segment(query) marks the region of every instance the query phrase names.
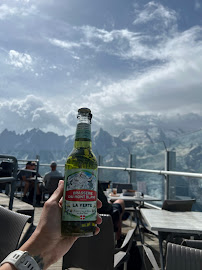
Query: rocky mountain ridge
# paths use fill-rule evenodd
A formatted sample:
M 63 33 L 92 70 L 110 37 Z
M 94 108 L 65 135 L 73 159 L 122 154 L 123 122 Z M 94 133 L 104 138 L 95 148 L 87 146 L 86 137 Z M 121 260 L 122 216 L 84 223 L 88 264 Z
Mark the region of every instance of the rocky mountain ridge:
M 201 150 L 202 138 L 201 136 L 202 130 L 194 133 L 186 133 L 181 130 L 167 129 L 167 130 L 157 126 L 152 126 L 137 129 L 127 128 L 117 136 L 114 136 L 101 128 L 98 130 L 92 132 L 92 147 L 95 154 L 104 158 L 105 163 L 111 166 L 128 166 L 128 153 L 136 155 L 138 159 L 146 161 L 150 156 L 155 160 L 155 156 L 163 153 L 167 150 L 172 150 L 177 151 L 179 157 L 184 157 L 183 165 L 187 162 L 185 167 L 193 171 L 193 168 L 199 172 L 201 168 L 199 161 Z M 0 153 L 13 155 L 20 159 L 32 159 L 39 155 L 41 162 L 46 163 L 55 160 L 60 163 L 65 163 L 66 158 L 73 148 L 74 140 L 74 135 L 64 136 L 60 136 L 52 132 L 45 133 L 39 129 L 33 129 L 22 134 L 16 134 L 15 131 L 8 131 L 6 128 L 0 135 Z M 147 162 L 145 162 L 144 168 L 147 164 Z
M 165 150 L 176 151 L 176 171 L 198 172 L 202 172 L 202 130 L 191 133 L 186 133 L 181 130 L 165 129 L 155 126 L 148 126 L 144 129 L 136 129 L 128 128 L 121 132 L 119 136 L 113 136 L 105 130 L 101 129 L 92 132 L 92 147 L 96 156 L 102 156 L 101 165 L 121 167 L 128 167 L 129 159 L 129 153 L 135 157 L 133 164 L 138 168 L 164 170 Z M 17 134 L 13 131 L 4 130 L 0 135 L 0 153 L 14 156 L 18 159 L 26 159 L 31 160 L 36 158 L 36 154 L 40 156 L 40 164 L 44 163 L 49 164 L 53 159 L 59 164 L 64 165 L 67 157 L 73 148 L 74 140 L 74 135 L 64 136 L 60 136 L 52 132 L 45 133 L 39 129 L 33 129 L 22 134 Z M 136 178 L 138 182 L 146 183 L 146 192 L 151 195 L 158 196 L 164 192 L 163 184 L 164 182 L 163 177 L 155 174 L 150 174 L 136 173 Z M 179 179 L 176 183 L 176 189 L 181 196 L 190 196 L 200 199 L 202 190 L 202 185 L 201 180 L 195 180 Z M 123 171 L 104 170 L 102 174 L 102 180 L 110 180 L 114 182 L 128 182 L 128 173 Z M 42 175 L 47 171 L 47 167 L 40 167 L 40 172 Z

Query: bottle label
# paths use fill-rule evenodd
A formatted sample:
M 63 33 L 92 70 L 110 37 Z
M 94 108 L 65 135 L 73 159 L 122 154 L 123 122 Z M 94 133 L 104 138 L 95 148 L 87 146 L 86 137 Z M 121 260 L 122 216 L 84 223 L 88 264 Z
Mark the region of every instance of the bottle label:
M 65 174 L 65 182 L 64 193 L 63 206 L 62 221 L 96 221 L 97 209 L 97 170 L 87 169 L 73 169 L 71 170 L 67 170 Z
M 79 123 L 77 126 L 76 132 L 75 139 L 80 139 L 80 138 L 84 139 L 88 139 L 91 140 L 91 129 L 90 124 L 84 123 Z

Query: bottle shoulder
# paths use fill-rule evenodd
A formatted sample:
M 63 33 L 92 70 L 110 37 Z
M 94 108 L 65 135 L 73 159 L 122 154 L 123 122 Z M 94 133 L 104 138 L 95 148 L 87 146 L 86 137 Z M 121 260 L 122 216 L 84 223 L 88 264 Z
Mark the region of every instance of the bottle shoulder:
M 72 151 L 69 156 L 94 156 L 95 158 L 95 155 L 92 150 L 93 149 L 89 148 L 82 147 L 80 148 L 74 148 Z

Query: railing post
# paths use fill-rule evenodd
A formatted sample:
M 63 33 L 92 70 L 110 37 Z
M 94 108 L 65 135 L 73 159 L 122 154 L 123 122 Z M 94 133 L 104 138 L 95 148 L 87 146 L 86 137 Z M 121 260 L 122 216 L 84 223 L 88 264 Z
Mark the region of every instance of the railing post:
M 135 183 L 136 185 L 136 172 L 132 171 L 128 171 L 128 183 Z M 129 168 L 134 168 L 136 164 L 136 156 L 131 154 L 129 154 Z
M 103 170 L 99 168 L 98 169 L 98 179 L 100 182 L 103 178 Z M 102 166 L 103 162 L 103 157 L 100 155 L 98 155 L 98 166 Z
M 36 177 L 35 175 L 36 181 L 34 183 L 35 187 L 34 185 L 34 189 L 33 204 L 34 208 L 36 206 L 36 202 L 37 188 L 38 182 L 37 177 L 38 179 L 39 165 L 39 157 L 40 159 L 39 155 L 36 155 Z
M 165 175 L 165 193 L 164 198 L 167 199 L 171 199 L 175 198 L 175 176 L 167 175 Z M 176 170 L 176 152 L 170 151 L 166 151 L 165 154 L 165 171 L 172 171 Z

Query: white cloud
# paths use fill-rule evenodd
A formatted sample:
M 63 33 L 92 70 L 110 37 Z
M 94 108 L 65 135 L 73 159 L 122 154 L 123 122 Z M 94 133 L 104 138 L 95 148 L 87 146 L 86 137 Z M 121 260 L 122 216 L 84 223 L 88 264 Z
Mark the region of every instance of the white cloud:
M 20 53 L 14 50 L 10 50 L 9 53 L 9 63 L 14 66 L 18 68 L 28 69 L 32 69 L 33 62 L 32 57 L 28 54 L 24 53 Z
M 112 31 L 110 32 L 106 30 L 102 29 L 98 29 L 98 28 L 87 25 L 82 27 L 81 27 L 87 39 L 88 40 L 95 39 L 99 39 L 103 41 L 104 42 L 109 43 L 107 42 L 112 42 L 114 38 L 114 33 L 116 33 L 116 31 Z
M 162 5 L 155 2 L 150 2 L 146 5 L 144 10 L 140 11 L 138 16 L 134 22 L 136 24 L 149 22 L 149 25 L 155 25 L 157 28 L 155 33 L 152 31 L 140 32 L 130 31 L 127 29 L 116 29 L 109 31 L 89 25 L 84 25 L 80 27 L 73 27 L 74 32 L 77 37 L 76 41 L 70 40 L 72 41 L 63 40 L 55 38 L 49 38 L 48 40 L 52 45 L 66 49 L 82 49 L 89 48 L 95 51 L 95 53 L 100 52 L 107 54 L 116 56 L 122 59 L 127 59 L 134 60 L 141 59 L 150 61 L 157 60 L 165 60 L 162 52 L 161 51 L 168 40 L 174 38 L 178 33 L 176 29 L 177 16 L 175 11 L 170 10 Z M 158 23 L 153 23 L 153 21 L 158 19 Z M 163 24 L 166 28 L 166 31 L 163 26 Z
M 154 58 L 151 54 L 152 50 L 149 46 L 145 45 L 145 40 L 149 38 L 139 33 L 132 32 L 127 29 L 116 30 L 108 31 L 89 26 L 83 26 L 81 29 L 84 35 L 84 39 L 81 44 L 84 46 L 90 47 L 96 51 L 101 51 L 109 54 L 118 56 L 121 58 L 131 58 L 135 57 L 148 58 Z M 131 52 L 134 48 L 134 52 L 132 54 Z
M 93 104 L 95 99 L 96 101 L 95 107 L 101 112 L 110 112 L 110 115 L 119 111 L 126 113 L 160 113 L 158 112 L 168 113 L 191 112 L 202 113 L 201 104 L 201 91 L 202 79 L 201 75 L 202 65 L 202 40 L 198 39 L 201 38 L 202 28 L 198 27 L 195 27 L 180 34 L 180 33 L 173 38 L 164 41 L 154 53 L 158 58 L 167 59 L 167 62 L 151 67 L 142 74 L 128 77 L 128 79 L 117 81 L 117 82 L 101 88 L 99 92 L 90 94 L 91 95 L 85 97 L 89 104 Z
M 163 113 L 171 113 L 188 112 L 193 112 L 202 113 L 201 106 L 201 90 L 202 80 L 201 76 L 202 64 L 202 27 L 197 26 L 182 32 L 176 30 L 171 33 L 158 37 L 142 33 L 136 33 L 125 29 L 108 31 L 89 26 L 84 26 L 79 29 L 83 31 L 84 36 L 79 46 L 88 46 L 85 44 L 90 44 L 91 48 L 132 61 L 142 59 L 148 61 L 152 60 L 157 62 L 144 69 L 144 73 L 139 73 L 135 72 L 126 79 L 117 81 L 109 84 L 105 81 L 100 82 L 100 80 L 94 81 L 94 86 L 97 86 L 96 90 L 90 93 L 80 96 L 80 102 L 77 106 L 83 105 L 91 107 L 94 112 L 102 118 L 104 123 L 106 118 L 105 114 L 110 113 L 111 117 L 116 116 L 118 111 L 124 113 Z M 88 85 L 90 89 L 93 84 L 92 80 Z M 100 120 L 96 120 L 101 124 Z
M 195 2 L 195 9 L 197 10 L 201 8 L 201 3 L 197 0 Z
M 23 4 L 23 2 L 28 3 L 31 1 L 29 0 L 15 0 L 18 2 L 22 2 Z
M 22 99 L 15 99 L 8 101 L 1 101 L 0 108 L 0 112 L 2 119 L 0 132 L 6 128 L 9 130 L 14 130 L 18 133 L 22 133 L 28 129 L 39 128 L 44 131 L 51 131 L 55 132 L 59 134 L 64 134 L 70 128 L 67 122 L 66 118 L 63 118 L 61 112 L 57 110 L 56 106 L 54 106 L 51 103 L 33 95 L 29 95 Z
M 192 45 L 194 45 L 196 40 L 200 38 L 202 29 L 201 27 L 195 27 L 181 33 L 176 31 L 169 35 L 160 37 L 146 35 L 139 33 L 132 32 L 126 29 L 118 30 L 114 30 L 109 32 L 98 29 L 94 27 L 87 26 L 82 28 L 83 32 L 87 41 L 80 44 L 91 44 L 91 48 L 95 47 L 95 50 L 99 50 L 112 55 L 115 55 L 121 58 L 135 60 L 139 58 L 147 60 L 157 60 L 166 61 L 174 58 L 177 56 L 184 55 L 187 48 L 191 52 Z M 105 40 L 105 34 L 108 38 L 107 46 Z M 108 45 L 111 41 L 113 44 Z M 98 47 L 95 43 L 99 43 Z
M 1 4 L 3 5 L 0 5 L 0 20 L 4 20 L 9 17 L 16 16 L 14 15 L 21 16 L 27 16 L 32 14 L 36 14 L 37 13 L 37 9 L 35 5 L 23 6 L 10 6 L 5 4 Z M 29 1 L 24 1 L 27 3 L 29 3 Z
M 73 55 L 72 58 L 76 60 L 80 60 L 80 57 L 75 55 Z
M 50 38 L 48 39 L 51 44 L 65 49 L 71 49 L 76 47 L 80 47 L 80 44 L 73 42 L 71 42 L 60 40 L 54 38 Z
M 67 6 L 65 0 L 61 1 L 60 5 L 55 1 L 39 1 L 19 0 L 14 2 L 5 0 L 6 5 L 0 5 L 0 20 L 5 20 L 1 25 L 1 36 L 3 51 L 1 47 L 1 63 L 0 86 L 1 96 L 0 111 L 2 127 L 21 132 L 28 128 L 36 127 L 47 131 L 50 126 L 52 131 L 65 134 L 67 128 L 72 133 L 68 125 L 73 122 L 75 127 L 75 113 L 80 106 L 89 106 L 95 115 L 94 124 L 103 126 L 109 118 L 114 120 L 125 114 L 133 115 L 135 112 L 141 114 L 147 113 L 188 112 L 193 111 L 201 113 L 201 89 L 202 81 L 201 77 L 202 63 L 202 27 L 196 26 L 181 32 L 177 25 L 179 16 L 175 11 L 163 6 L 162 2 L 149 1 L 141 10 L 142 1 L 135 5 L 135 18 L 130 4 L 130 13 L 123 14 L 122 18 L 116 19 L 120 11 L 118 4 L 115 12 L 111 10 L 114 23 L 113 27 L 106 23 L 108 14 L 102 19 L 97 20 L 96 16 L 81 18 L 83 13 L 88 14 L 86 9 L 77 19 L 79 3 L 75 4 L 73 0 L 69 4 L 68 9 L 75 8 L 75 13 L 68 17 L 62 6 Z M 32 4 L 33 2 L 38 8 L 39 16 L 28 16 L 38 11 Z M 18 100 L 11 100 L 17 91 Z M 193 1 L 193 5 L 199 8 L 198 1 Z M 2 98 L 11 99 L 6 104 Z M 30 92 L 37 96 L 25 96 Z M 10 6 L 6 3 L 18 3 Z M 109 4 L 105 0 L 106 8 Z M 34 72 L 21 72 L 25 70 Z M 5 56 L 7 61 L 5 66 Z
M 160 20 L 161 24 L 161 28 L 163 26 L 162 23 L 167 27 L 168 26 L 172 23 L 176 23 L 177 15 L 175 11 L 167 8 L 161 4 L 154 1 L 151 1 L 145 5 L 145 10 L 144 8 L 141 12 L 138 10 L 136 11 L 137 17 L 134 21 L 133 23 L 134 25 L 139 24 L 144 24 L 149 22 L 152 21 Z
M 18 9 L 14 7 L 12 8 L 4 4 L 0 6 L 0 20 L 2 20 L 9 16 L 11 16 L 17 13 Z

